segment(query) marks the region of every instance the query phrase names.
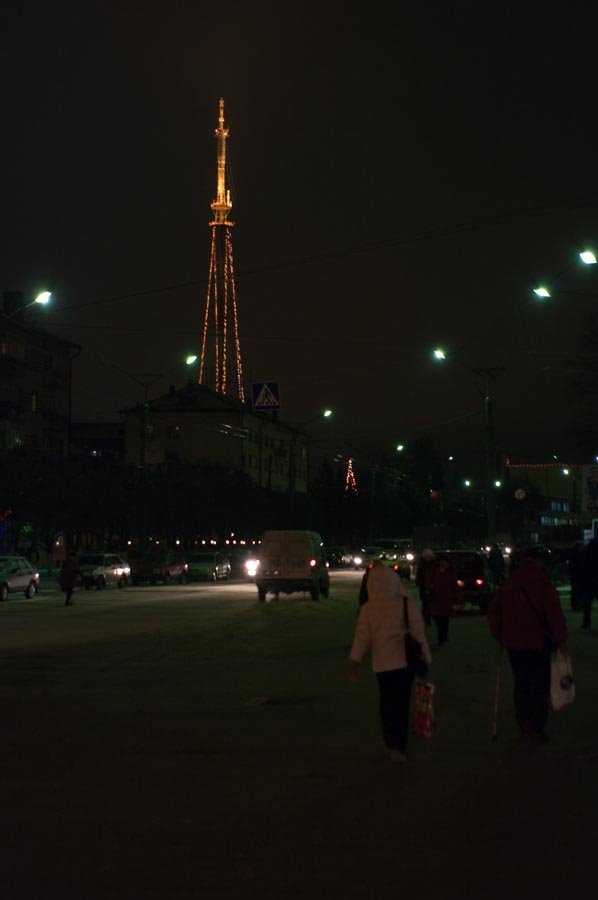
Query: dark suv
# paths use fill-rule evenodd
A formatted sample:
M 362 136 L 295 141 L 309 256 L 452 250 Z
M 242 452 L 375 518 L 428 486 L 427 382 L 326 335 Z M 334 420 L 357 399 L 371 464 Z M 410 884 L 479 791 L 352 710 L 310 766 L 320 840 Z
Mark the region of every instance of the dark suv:
M 135 561 L 131 565 L 131 578 L 134 585 L 146 582 L 153 584 L 160 582 L 167 584 L 176 581 L 184 585 L 188 580 L 188 566 L 182 555 L 173 551 L 167 550 L 163 551 L 152 551 Z
M 478 605 L 482 612 L 487 612 L 491 592 L 490 577 L 486 558 L 484 554 L 476 551 L 457 550 L 437 552 L 437 556 L 446 556 L 456 572 L 457 582 L 461 590 L 463 601 L 473 604 Z

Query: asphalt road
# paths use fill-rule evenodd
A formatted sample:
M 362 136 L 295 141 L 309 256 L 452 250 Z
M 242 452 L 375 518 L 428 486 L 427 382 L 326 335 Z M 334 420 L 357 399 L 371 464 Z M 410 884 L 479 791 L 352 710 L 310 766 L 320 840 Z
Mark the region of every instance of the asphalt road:
M 490 725 L 497 656 L 483 617 L 472 613 L 452 622 L 449 646 L 436 653 L 432 673 L 437 689 L 438 734 L 431 740 L 411 738 L 407 766 L 392 767 L 380 745 L 374 680 L 366 665 L 356 686 L 346 679 L 346 660 L 355 620 L 358 572 L 333 573 L 331 598 L 315 604 L 299 595 L 260 606 L 251 583 L 226 583 L 77 592 L 73 608 L 65 608 L 59 591 L 44 588 L 31 602 L 22 597 L 0 605 L 0 695 L 3 740 L 0 773 L 0 897 L 7 900 L 142 900 L 202 898 L 394 898 L 408 893 L 423 898 L 594 897 L 593 855 L 598 823 L 598 689 L 594 684 L 597 636 L 578 632 L 576 618 L 569 613 L 578 696 L 575 706 L 551 721 L 552 743 L 542 748 L 518 745 L 512 715 L 508 670 L 504 669 L 499 741 L 490 742 Z

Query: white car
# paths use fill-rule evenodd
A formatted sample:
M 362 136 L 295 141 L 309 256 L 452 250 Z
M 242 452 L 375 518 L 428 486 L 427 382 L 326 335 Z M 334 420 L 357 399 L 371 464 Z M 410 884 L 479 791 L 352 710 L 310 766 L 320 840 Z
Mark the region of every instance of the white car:
M 99 590 L 115 585 L 120 588 L 125 587 L 129 580 L 131 572 L 129 564 L 116 554 L 96 552 L 84 554 L 79 558 L 81 585 L 87 590 L 94 586 Z
M 33 598 L 39 589 L 39 573 L 26 558 L 19 556 L 0 556 L 0 601 L 7 600 L 9 593 L 17 592 L 22 590 L 28 599 Z

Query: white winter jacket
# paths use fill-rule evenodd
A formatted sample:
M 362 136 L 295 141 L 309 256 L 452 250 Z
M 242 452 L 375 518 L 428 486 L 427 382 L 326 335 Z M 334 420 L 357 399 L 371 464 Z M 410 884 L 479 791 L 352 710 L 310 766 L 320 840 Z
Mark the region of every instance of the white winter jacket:
M 359 663 L 370 647 L 372 651 L 372 667 L 375 673 L 406 667 L 406 662 L 404 646 L 405 626 L 403 597 L 407 597 L 407 606 L 409 621 L 409 630 L 414 638 L 421 643 L 423 656 L 431 664 L 431 654 L 425 635 L 425 626 L 421 613 L 412 600 L 395 571 L 381 565 L 374 565 L 368 575 L 367 585 L 368 601 L 360 609 L 350 656 L 351 660 Z

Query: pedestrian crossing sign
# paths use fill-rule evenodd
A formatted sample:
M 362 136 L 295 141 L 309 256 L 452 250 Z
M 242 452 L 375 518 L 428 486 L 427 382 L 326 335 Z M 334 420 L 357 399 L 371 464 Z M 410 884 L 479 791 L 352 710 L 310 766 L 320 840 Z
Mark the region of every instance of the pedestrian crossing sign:
M 274 410 L 280 408 L 280 399 L 279 384 L 275 382 L 270 382 L 266 383 L 252 383 L 252 408 L 259 410 Z

